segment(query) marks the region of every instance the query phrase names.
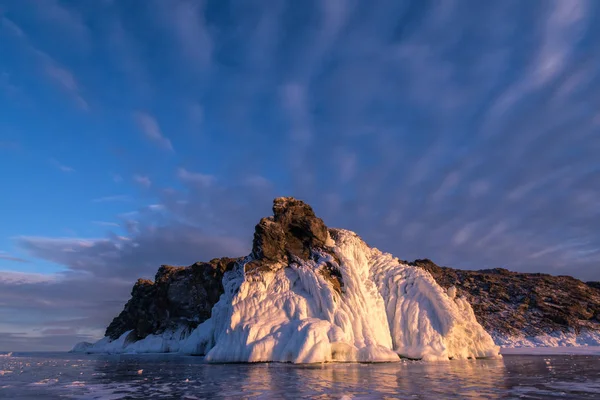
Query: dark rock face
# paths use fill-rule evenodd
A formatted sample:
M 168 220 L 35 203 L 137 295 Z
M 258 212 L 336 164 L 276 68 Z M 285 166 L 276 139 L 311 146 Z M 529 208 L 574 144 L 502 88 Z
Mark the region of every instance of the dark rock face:
M 600 282 L 596 281 L 590 281 L 585 283 L 591 287 L 596 289 L 600 289 Z
M 222 279 L 225 272 L 232 269 L 239 259 L 222 258 L 212 260 L 207 263 L 199 262 L 187 267 L 176 267 L 164 265 L 159 268 L 154 281 L 139 279 L 132 289 L 131 298 L 125 306 L 123 311 L 111 322 L 106 331 L 105 336 L 115 339 L 122 335 L 125 331 L 133 330 L 137 340 L 143 338 L 150 334 L 160 333 L 167 329 L 185 326 L 192 330 L 200 323 L 209 318 L 213 307 L 223 292 Z
M 501 268 L 477 271 L 468 271 L 436 266 L 431 260 L 416 260 L 410 264 L 420 267 L 430 272 L 439 285 L 445 288 L 452 286 L 457 287 L 457 295 L 464 295 L 471 304 L 478 320 L 487 331 L 505 335 L 513 335 L 524 334 L 528 336 L 537 336 L 552 332 L 566 332 L 572 329 L 577 332 L 585 329 L 600 330 L 600 290 L 597 286 L 588 284 L 568 276 L 553 276 L 545 274 L 532 274 L 512 272 Z
M 291 262 L 296 258 L 306 260 L 310 258 L 313 250 L 318 249 L 327 250 L 328 229 L 322 220 L 316 216 L 311 207 L 303 202 L 290 197 L 282 197 L 274 200 L 273 211 L 273 217 L 262 218 L 255 229 L 252 253 L 254 260 L 246 265 L 246 272 L 260 272 L 266 270 L 273 269 L 276 264 L 285 264 Z

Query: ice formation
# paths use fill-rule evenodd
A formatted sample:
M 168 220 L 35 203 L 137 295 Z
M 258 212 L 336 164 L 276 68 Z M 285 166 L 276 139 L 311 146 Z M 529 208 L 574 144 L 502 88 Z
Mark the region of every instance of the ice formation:
M 244 266 L 253 260 L 253 255 L 248 256 L 223 276 L 224 293 L 213 308 L 211 316 L 190 333 L 183 330 L 165 332 L 159 335 L 150 335 L 139 341 L 132 342 L 128 331 L 115 341 L 105 338 L 91 346 L 81 346 L 78 351 L 119 353 L 170 352 L 204 355 L 209 362 L 253 362 L 272 361 L 302 363 L 337 361 L 384 362 L 399 361 L 399 356 L 430 361 L 499 356 L 499 349 L 490 336 L 477 321 L 470 305 L 466 300 L 456 297 L 453 289 L 445 290 L 437 284 L 429 273 L 419 268 L 403 264 L 391 255 L 369 247 L 354 232 L 332 229 L 328 251 L 313 249 L 311 258 L 307 260 L 298 258 L 272 269 L 248 272 Z M 332 264 L 341 274 L 343 286 L 337 288 L 322 270 Z

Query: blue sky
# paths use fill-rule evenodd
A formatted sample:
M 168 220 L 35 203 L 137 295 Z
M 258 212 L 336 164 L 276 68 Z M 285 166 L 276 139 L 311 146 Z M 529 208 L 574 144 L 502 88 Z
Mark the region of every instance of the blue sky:
M 439 264 L 468 269 L 503 267 L 520 271 L 572 275 L 585 280 L 600 280 L 600 113 L 600 25 L 597 1 L 326 1 L 202 1 L 168 0 L 130 1 L 0 0 L 0 167 L 3 191 L 0 197 L 0 349 L 65 349 L 77 341 L 97 338 L 128 297 L 131 286 L 137 277 L 152 277 L 161 263 L 185 265 L 219 256 L 239 256 L 249 253 L 254 225 L 269 212 L 274 196 L 292 195 L 309 202 L 328 225 L 355 230 L 370 244 L 404 259 L 430 258 Z

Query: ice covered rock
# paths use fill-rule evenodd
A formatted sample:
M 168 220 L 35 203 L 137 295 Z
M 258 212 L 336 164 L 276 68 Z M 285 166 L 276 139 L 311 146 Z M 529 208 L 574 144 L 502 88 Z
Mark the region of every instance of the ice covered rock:
M 303 363 L 334 361 L 358 361 L 381 362 L 398 361 L 399 357 L 432 360 L 497 356 L 499 349 L 478 322 L 468 302 L 441 287 L 426 270 L 400 262 L 393 256 L 367 246 L 354 232 L 338 229 L 328 229 L 307 204 L 292 198 L 279 198 L 274 201 L 273 217 L 263 218 L 256 227 L 252 252 L 249 256 L 206 267 L 213 273 L 194 280 L 189 276 L 198 276 L 183 268 L 161 267 L 154 282 L 138 281 L 132 293 L 132 299 L 107 331 L 107 337 L 86 350 L 114 352 L 157 352 L 178 351 L 183 353 L 205 355 L 208 361 L 225 362 L 249 362 L 272 361 Z M 211 302 L 198 298 L 191 299 L 186 296 L 188 290 L 206 286 L 218 288 L 219 299 L 211 304 L 211 312 L 205 312 Z M 190 318 L 199 324 L 191 331 Z
M 538 341 L 534 338 L 570 337 L 583 338 L 600 334 L 600 289 L 592 282 L 585 283 L 569 276 L 555 276 L 537 273 L 518 273 L 499 268 L 476 271 L 468 271 L 438 266 L 430 260 L 415 260 L 412 264 L 429 272 L 440 286 L 447 288 L 453 287 L 457 295 L 465 298 L 471 305 L 479 322 L 495 338 L 497 343 L 507 347 L 521 342 L 539 345 L 546 340 Z
M 95 344 L 88 342 L 79 342 L 74 346 L 70 352 L 75 353 L 84 353 Z

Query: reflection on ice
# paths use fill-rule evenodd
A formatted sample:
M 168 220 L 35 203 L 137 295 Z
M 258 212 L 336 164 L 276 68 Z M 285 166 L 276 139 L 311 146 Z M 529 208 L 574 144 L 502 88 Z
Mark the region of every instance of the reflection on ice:
M 15 372 L 0 377 L 0 398 L 12 398 L 59 397 L 81 399 L 116 399 L 125 397 L 134 399 L 159 398 L 324 398 L 398 398 L 403 399 L 426 398 L 448 398 L 465 399 L 521 397 L 530 398 L 597 398 L 600 393 L 600 358 L 596 356 L 507 356 L 502 359 L 470 360 L 456 360 L 452 362 L 434 362 L 406 361 L 374 364 L 338 363 L 299 365 L 276 363 L 246 364 L 208 364 L 200 357 L 173 355 L 88 355 L 74 361 L 72 354 L 41 355 L 21 355 L 0 361 L 0 369 Z

